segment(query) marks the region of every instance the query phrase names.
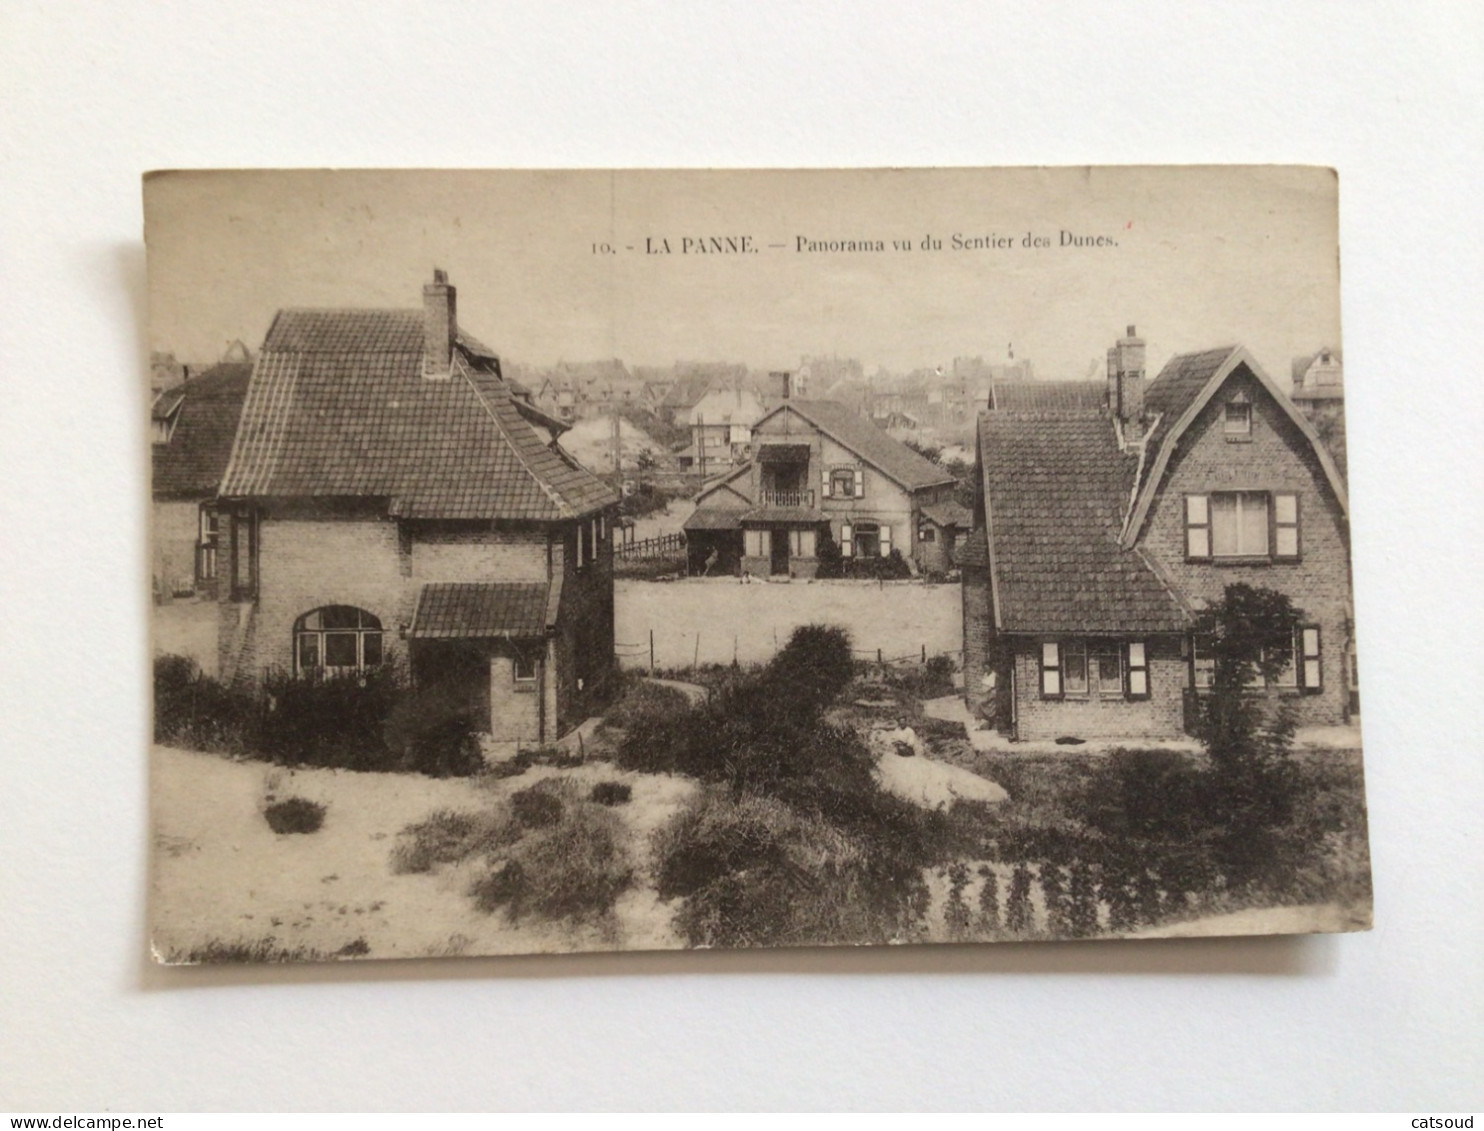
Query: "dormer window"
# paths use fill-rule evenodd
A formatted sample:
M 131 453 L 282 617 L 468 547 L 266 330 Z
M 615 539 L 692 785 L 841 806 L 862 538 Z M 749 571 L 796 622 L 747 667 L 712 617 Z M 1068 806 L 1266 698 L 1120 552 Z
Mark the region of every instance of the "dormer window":
M 1252 428 L 1252 404 L 1245 394 L 1239 393 L 1225 404 L 1224 433 L 1229 439 L 1250 439 Z

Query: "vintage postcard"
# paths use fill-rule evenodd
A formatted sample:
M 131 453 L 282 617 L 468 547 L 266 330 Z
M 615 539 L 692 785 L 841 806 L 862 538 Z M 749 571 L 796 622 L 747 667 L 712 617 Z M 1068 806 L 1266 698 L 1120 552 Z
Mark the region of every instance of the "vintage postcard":
M 151 948 L 161 963 L 258 962 L 646 949 L 1014 941 L 1365 930 L 1372 923 L 1347 496 L 1336 177 L 1329 169 L 1275 167 L 752 171 L 216 171 L 152 173 L 144 185 L 150 292 L 153 654 Z

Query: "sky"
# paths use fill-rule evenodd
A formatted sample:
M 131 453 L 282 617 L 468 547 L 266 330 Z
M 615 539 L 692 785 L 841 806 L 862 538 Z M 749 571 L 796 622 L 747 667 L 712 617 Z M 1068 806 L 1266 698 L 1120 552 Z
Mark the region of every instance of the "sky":
M 1043 379 L 1081 379 L 1131 323 L 1146 338 L 1151 374 L 1172 354 L 1240 342 L 1282 383 L 1292 358 L 1340 343 L 1337 181 L 1321 168 L 1229 166 L 1018 169 L 721 171 L 236 171 L 152 173 L 145 181 L 151 347 L 197 363 L 216 359 L 234 338 L 257 350 L 277 309 L 288 307 L 417 307 L 435 265 L 457 286 L 459 324 L 510 361 L 535 366 L 616 356 L 631 366 L 690 360 L 741 361 L 756 369 L 794 368 L 805 354 L 859 358 L 868 372 L 950 364 L 955 356 L 1027 357 Z M 830 250 L 848 240 L 885 250 Z M 742 252 L 701 251 L 713 239 Z

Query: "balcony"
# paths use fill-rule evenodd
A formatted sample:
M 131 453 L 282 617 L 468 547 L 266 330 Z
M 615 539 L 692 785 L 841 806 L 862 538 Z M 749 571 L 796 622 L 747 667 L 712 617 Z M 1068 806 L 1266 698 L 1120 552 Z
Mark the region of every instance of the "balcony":
M 813 508 L 815 504 L 815 492 L 811 490 L 769 490 L 765 489 L 760 492 L 759 505 L 765 507 Z

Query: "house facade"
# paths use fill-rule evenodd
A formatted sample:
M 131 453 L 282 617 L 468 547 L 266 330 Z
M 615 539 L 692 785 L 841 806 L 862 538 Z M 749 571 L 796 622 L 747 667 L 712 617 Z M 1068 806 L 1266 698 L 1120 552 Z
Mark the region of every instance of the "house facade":
M 752 427 L 752 460 L 706 486 L 685 526 L 693 560 L 723 562 L 736 561 L 735 570 L 752 576 L 816 577 L 825 540 L 832 542 L 843 559 L 890 558 L 895 551 L 919 568 L 923 552 L 917 535 L 924 508 L 949 503 L 956 485 L 953 476 L 887 435 L 867 418 L 831 401 L 795 400 L 786 395 Z
M 223 362 L 184 383 L 158 393 L 151 406 L 152 545 L 151 564 L 153 591 L 158 604 L 184 598 L 215 600 L 219 578 L 219 529 L 216 498 L 227 465 L 252 370 L 251 362 Z
M 1042 404 L 1028 388 L 981 415 L 978 433 L 978 492 L 973 529 L 962 554 L 966 699 L 1014 738 L 1173 737 L 1187 728 L 1199 698 L 1211 685 L 1213 664 L 1195 631 L 1199 615 L 1237 581 L 1286 593 L 1304 614 L 1282 675 L 1270 685 L 1254 678 L 1251 694 L 1291 704 L 1301 725 L 1340 725 L 1352 714 L 1348 678 L 1353 647 L 1346 493 L 1342 475 L 1311 423 L 1240 345 L 1174 357 L 1152 382 L 1144 378 L 1144 344 L 1132 327 L 1109 353 L 1107 382 L 1049 390 Z
M 309 679 L 358 674 L 386 664 L 401 664 L 418 685 L 440 685 L 465 698 L 479 723 L 496 741 L 549 743 L 600 707 L 613 673 L 612 533 L 618 494 L 563 453 L 556 438 L 564 428 L 501 376 L 499 357 L 457 327 L 455 288 L 437 271 L 420 310 L 280 310 L 253 370 L 220 496 L 222 583 L 218 608 L 218 661 L 223 678 L 254 684 L 275 671 Z

